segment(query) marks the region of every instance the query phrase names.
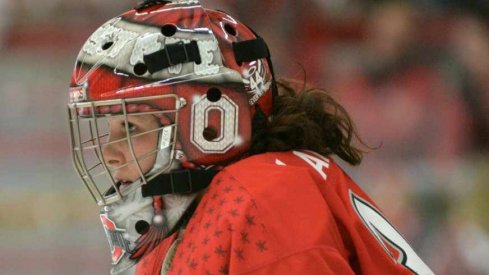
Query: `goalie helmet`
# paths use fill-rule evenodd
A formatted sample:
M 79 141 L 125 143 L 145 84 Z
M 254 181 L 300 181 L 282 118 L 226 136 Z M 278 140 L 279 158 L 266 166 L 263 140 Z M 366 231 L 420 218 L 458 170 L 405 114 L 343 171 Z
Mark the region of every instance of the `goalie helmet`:
M 174 193 L 193 193 L 205 187 L 218 169 L 249 154 L 253 127 L 271 116 L 275 83 L 267 45 L 249 28 L 224 12 L 205 9 L 196 0 L 179 0 L 175 1 L 146 1 L 138 7 L 110 20 L 94 32 L 80 50 L 70 82 L 70 102 L 68 106 L 71 132 L 73 162 L 77 172 L 95 200 L 103 209 L 101 217 L 111 245 L 114 274 L 126 269 L 155 247 L 177 225 L 161 225 L 165 215 L 162 196 Z M 117 165 L 110 165 L 104 150 L 116 143 L 125 143 L 131 152 L 131 158 Z M 151 115 L 157 118 L 159 127 L 143 133 L 131 134 L 131 117 Z M 157 133 L 156 148 L 141 155 L 133 150 L 139 137 Z M 127 184 L 113 175 L 128 165 L 136 165 L 140 177 Z M 121 119 L 127 134 L 117 139 L 110 136 L 109 119 Z M 134 205 L 123 209 L 135 209 L 131 219 L 119 217 L 121 205 Z M 153 163 L 149 169 L 143 169 L 142 162 L 149 160 Z M 149 241 L 147 231 L 159 231 Z

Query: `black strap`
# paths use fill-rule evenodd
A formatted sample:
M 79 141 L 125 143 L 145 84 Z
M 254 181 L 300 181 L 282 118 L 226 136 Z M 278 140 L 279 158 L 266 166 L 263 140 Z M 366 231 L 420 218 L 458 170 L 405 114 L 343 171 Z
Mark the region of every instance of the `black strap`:
M 153 73 L 175 65 L 190 62 L 201 63 L 201 59 L 198 45 L 196 40 L 194 40 L 188 43 L 185 43 L 181 41 L 176 43 L 166 45 L 165 48 L 153 53 L 144 56 L 144 61 L 150 73 Z
M 233 48 L 235 55 L 236 63 L 240 64 L 243 62 L 248 62 L 264 58 L 268 58 L 270 55 L 268 47 L 262 37 L 257 37 L 256 39 L 237 42 L 233 43 Z
M 254 30 L 248 27 L 255 35 L 258 38 L 251 40 L 249 40 L 233 43 L 233 48 L 235 55 L 236 60 L 239 66 L 243 62 L 249 62 L 260 59 L 264 58 L 267 60 L 272 76 L 272 95 L 274 100 L 278 95 L 278 88 L 276 82 L 275 74 L 273 66 L 271 59 L 271 55 L 268 47 L 266 43 L 263 38 L 259 36 Z
M 213 178 L 219 171 L 214 170 L 178 170 L 168 174 L 160 174 L 146 184 L 142 186 L 142 197 L 158 196 L 168 194 L 188 194 L 200 191 L 206 188 L 211 182 Z

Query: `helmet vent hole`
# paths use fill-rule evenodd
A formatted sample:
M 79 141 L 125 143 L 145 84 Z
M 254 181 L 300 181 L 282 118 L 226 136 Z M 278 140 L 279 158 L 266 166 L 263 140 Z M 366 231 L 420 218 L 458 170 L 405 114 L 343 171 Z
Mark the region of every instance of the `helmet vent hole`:
M 143 220 L 139 220 L 135 225 L 135 228 L 137 232 L 141 235 L 145 234 L 149 230 L 150 226 L 149 223 Z
M 173 36 L 177 31 L 177 27 L 176 26 L 171 24 L 166 24 L 168 25 L 164 25 L 161 29 L 161 32 L 164 36 L 169 37 Z
M 203 135 L 204 139 L 208 141 L 212 141 L 218 137 L 217 134 L 217 130 L 212 127 L 206 127 L 203 132 Z
M 236 30 L 231 24 L 227 23 L 225 25 L 224 23 L 224 28 L 226 32 L 227 33 L 232 36 L 236 36 L 237 34 Z
M 211 102 L 216 102 L 220 100 L 222 96 L 222 95 L 221 91 L 217 88 L 212 88 L 207 91 L 207 99 Z
M 148 70 L 147 66 L 143 63 L 139 63 L 134 66 L 134 73 L 139 76 L 144 75 Z
M 109 49 L 110 48 L 111 48 L 114 43 L 114 42 L 111 41 L 106 43 L 102 46 L 102 50 L 104 50 L 104 51 Z

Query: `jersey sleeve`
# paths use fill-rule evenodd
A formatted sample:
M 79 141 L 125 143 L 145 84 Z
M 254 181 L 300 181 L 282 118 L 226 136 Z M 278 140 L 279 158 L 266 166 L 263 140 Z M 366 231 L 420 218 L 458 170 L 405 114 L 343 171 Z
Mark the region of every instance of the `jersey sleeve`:
M 314 211 L 316 222 L 308 226 L 320 231 L 309 230 L 306 234 L 318 234 L 314 239 L 319 243 L 327 243 L 328 247 L 334 248 L 345 259 L 356 274 L 434 274 L 430 269 L 421 259 L 363 190 L 331 159 L 310 151 L 294 151 L 288 152 L 269 154 L 276 162 L 288 168 L 284 180 L 297 181 L 298 185 L 291 184 L 287 187 L 296 188 L 287 196 L 294 197 L 298 194 L 308 193 L 312 197 L 300 200 L 302 204 L 313 203 L 308 208 Z M 316 191 L 308 187 L 313 182 L 322 196 L 319 200 L 312 194 Z M 300 174 L 300 180 L 288 173 Z M 303 168 L 307 170 L 309 175 L 302 172 L 297 168 Z M 320 234 L 331 236 L 330 238 L 319 238 Z M 313 178 L 308 179 L 308 175 Z
M 356 267 L 357 272 L 364 274 L 424 274 L 428 275 L 433 273 L 379 209 L 366 193 L 338 166 L 331 161 L 330 176 L 321 190 L 326 201 L 334 213 L 337 226 L 341 228 L 342 240 L 347 246 L 347 250 L 352 251 L 351 265 Z

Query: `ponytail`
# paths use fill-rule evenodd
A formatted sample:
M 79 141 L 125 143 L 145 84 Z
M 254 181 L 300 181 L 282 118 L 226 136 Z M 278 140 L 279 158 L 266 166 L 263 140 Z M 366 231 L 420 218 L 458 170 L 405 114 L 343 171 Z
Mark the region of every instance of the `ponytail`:
M 361 144 L 365 145 L 358 136 L 347 112 L 342 106 L 323 90 L 314 88 L 308 88 L 298 92 L 297 83 L 286 80 L 277 81 L 279 95 L 275 98 L 272 119 L 266 123 L 266 127 L 253 132 L 252 153 L 275 151 L 283 151 L 304 149 L 313 151 L 325 156 L 334 154 L 352 165 L 360 164 L 364 152 L 352 145 L 352 141 L 355 137 Z

